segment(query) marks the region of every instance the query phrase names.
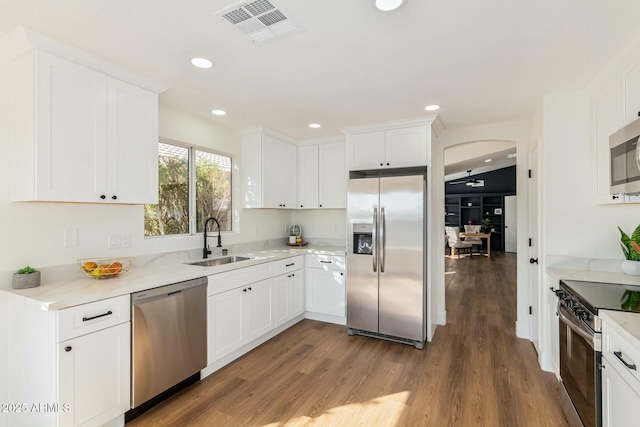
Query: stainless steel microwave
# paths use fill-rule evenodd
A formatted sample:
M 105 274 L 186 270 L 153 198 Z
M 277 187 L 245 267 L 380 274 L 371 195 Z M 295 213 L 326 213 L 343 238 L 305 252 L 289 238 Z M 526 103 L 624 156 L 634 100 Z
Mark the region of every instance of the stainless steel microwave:
M 640 145 L 638 142 L 640 138 L 640 119 L 635 120 L 610 136 L 609 140 L 610 150 L 610 172 L 611 194 L 640 194 Z

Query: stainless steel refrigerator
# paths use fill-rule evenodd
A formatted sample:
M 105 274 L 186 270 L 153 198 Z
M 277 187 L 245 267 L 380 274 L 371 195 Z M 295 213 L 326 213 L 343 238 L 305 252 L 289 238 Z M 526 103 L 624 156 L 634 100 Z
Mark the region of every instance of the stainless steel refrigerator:
M 378 172 L 351 172 L 348 185 L 347 226 L 347 328 L 350 335 L 358 334 L 407 343 L 422 350 L 426 337 L 426 171 L 417 175 L 415 170 L 396 170 L 393 176 L 382 175 Z

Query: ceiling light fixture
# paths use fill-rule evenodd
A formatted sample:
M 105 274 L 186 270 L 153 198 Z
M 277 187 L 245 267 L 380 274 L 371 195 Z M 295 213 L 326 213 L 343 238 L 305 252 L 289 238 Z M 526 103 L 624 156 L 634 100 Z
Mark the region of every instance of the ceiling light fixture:
M 315 129 L 322 127 L 320 126 L 322 125 L 315 123 L 311 123 L 313 124 L 309 124 L 309 127 Z
M 425 110 L 428 111 L 435 111 L 441 108 L 440 107 L 440 106 L 436 104 L 432 104 L 425 107 Z
M 223 116 L 227 114 L 226 111 L 218 109 L 215 109 L 210 112 L 213 114 L 219 116 Z
M 205 69 L 211 68 L 213 66 L 213 62 L 205 58 L 196 57 L 191 59 L 191 63 L 196 67 L 200 68 Z
M 374 5 L 375 3 L 375 6 L 378 10 L 386 12 L 395 10 L 399 8 L 404 5 L 405 1 L 406 0 L 375 0 Z
M 483 162 L 488 163 L 492 161 L 492 159 L 490 158 L 487 159 Z

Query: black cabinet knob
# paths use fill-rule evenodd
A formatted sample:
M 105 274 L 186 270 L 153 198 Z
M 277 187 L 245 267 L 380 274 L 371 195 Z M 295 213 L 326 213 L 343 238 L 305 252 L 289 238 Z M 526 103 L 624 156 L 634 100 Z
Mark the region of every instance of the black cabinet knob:
M 247 292 L 247 289 L 243 289 L 243 292 Z
M 323 207 L 322 203 L 321 205 L 320 203 L 319 207 Z
M 114 200 L 118 199 L 117 198 L 116 194 L 115 196 L 114 194 L 111 198 Z
M 538 260 L 537 258 L 533 259 L 535 258 L 530 258 L 529 262 L 531 263 L 529 264 L 538 264 Z
M 304 205 L 300 205 L 301 209 L 303 206 Z
M 251 291 L 252 289 L 253 288 L 249 287 L 248 290 Z
M 381 163 L 380 162 L 380 166 L 383 166 L 385 164 Z
M 100 198 L 100 199 L 104 199 L 102 200 L 106 199 L 106 196 L 105 195 L 101 195 Z
M 640 112 L 639 110 L 638 115 L 640 118 Z
M 70 346 L 66 346 L 65 348 L 65 352 L 70 352 L 72 349 L 72 347 Z
M 619 198 L 619 195 L 615 194 L 616 195 L 612 195 L 612 200 L 615 200 Z
M 390 165 L 387 161 L 386 165 L 389 166 Z

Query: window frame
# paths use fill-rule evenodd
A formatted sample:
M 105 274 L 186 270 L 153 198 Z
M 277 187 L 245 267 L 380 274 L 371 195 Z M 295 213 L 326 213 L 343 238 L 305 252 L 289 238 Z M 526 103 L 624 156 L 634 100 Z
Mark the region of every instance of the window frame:
M 144 236 L 145 239 L 167 238 L 176 237 L 195 236 L 202 233 L 196 230 L 196 226 L 197 222 L 196 217 L 196 181 L 197 177 L 196 158 L 196 151 L 204 152 L 226 157 L 230 158 L 229 182 L 230 214 L 229 230 L 220 231 L 223 234 L 233 233 L 235 220 L 233 211 L 234 201 L 233 173 L 234 157 L 230 154 L 210 148 L 176 141 L 166 138 L 159 138 L 157 143 L 165 144 L 179 147 L 187 150 L 188 171 L 189 199 L 188 207 L 189 211 L 188 225 L 189 233 L 175 234 L 168 234 L 152 236 Z

